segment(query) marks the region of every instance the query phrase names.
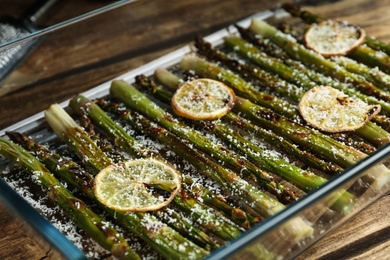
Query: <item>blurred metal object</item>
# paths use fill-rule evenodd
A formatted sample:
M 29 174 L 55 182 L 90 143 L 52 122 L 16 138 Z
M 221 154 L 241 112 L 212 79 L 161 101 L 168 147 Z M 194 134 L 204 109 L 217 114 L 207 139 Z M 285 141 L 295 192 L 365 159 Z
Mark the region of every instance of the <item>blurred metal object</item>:
M 36 23 L 36 21 L 54 5 L 59 0 L 38 0 L 23 13 L 21 17 L 0 17 L 0 46 L 9 42 L 14 41 L 21 37 L 25 36 L 38 30 Z M 12 71 L 16 69 L 38 43 L 39 43 L 40 39 L 35 39 L 24 43 L 9 47 L 5 47 L 2 51 L 0 48 L 0 84 L 5 80 Z

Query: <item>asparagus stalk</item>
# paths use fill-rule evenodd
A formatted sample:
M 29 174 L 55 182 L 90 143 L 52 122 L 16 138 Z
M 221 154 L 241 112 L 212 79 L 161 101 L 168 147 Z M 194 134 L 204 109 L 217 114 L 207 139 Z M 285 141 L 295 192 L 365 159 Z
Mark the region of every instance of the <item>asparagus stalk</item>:
M 310 166 L 332 175 L 343 172 L 342 168 L 334 164 L 326 162 L 305 151 L 301 150 L 296 146 L 285 139 L 282 139 L 273 133 L 265 130 L 253 124 L 232 112 L 230 112 L 221 119 L 223 120 L 240 127 L 248 131 L 255 136 L 277 147 L 282 148 L 291 155 Z M 156 78 L 161 84 L 179 87 L 181 80 L 176 76 L 170 72 L 164 69 L 157 69 L 154 74 Z M 158 98 L 164 102 L 169 103 L 170 101 L 167 97 L 171 96 L 162 89 L 155 85 L 152 81 L 148 82 L 144 79 L 142 85 L 150 91 Z
M 208 251 L 201 248 L 182 236 L 174 230 L 160 221 L 151 214 L 142 212 L 126 213 L 112 210 L 104 206 L 104 210 L 119 221 L 124 227 L 129 229 L 153 247 L 157 251 L 167 258 L 182 259 L 201 259 L 207 255 Z M 58 135 L 67 143 L 75 143 L 70 147 L 74 148 L 83 147 L 78 143 L 86 141 L 85 136 L 88 136 L 61 107 L 57 105 L 53 105 L 44 113 L 49 124 Z M 110 161 L 103 152 L 99 151 L 99 149 L 93 142 L 89 142 L 88 146 L 90 150 L 98 150 L 96 151 L 90 151 L 99 154 L 103 157 L 90 158 L 87 162 L 96 165 L 100 165 L 104 168 L 110 165 L 108 163 Z M 81 133 L 75 136 L 67 136 L 74 132 Z M 82 151 L 78 151 L 83 159 Z M 76 127 L 78 130 L 71 130 Z M 107 162 L 105 164 L 101 162 Z M 99 163 L 95 161 L 100 161 Z
M 286 65 L 278 59 L 271 57 L 264 53 L 248 42 L 238 36 L 233 35 L 225 39 L 225 45 L 233 49 L 245 57 L 249 59 L 260 66 L 274 73 L 296 85 L 300 86 L 306 90 L 311 89 L 318 85 L 309 79 L 306 75 L 295 70 Z
M 366 45 L 360 45 L 359 47 L 347 54 L 347 56 L 352 58 L 357 61 L 367 65 L 371 67 L 377 67 L 384 72 L 388 74 L 390 73 L 390 57 L 384 53 L 379 51 L 377 51 L 371 48 Z
M 191 140 L 199 149 L 213 157 L 225 163 L 228 167 L 234 171 L 238 171 L 248 178 L 254 176 L 263 188 L 275 195 L 278 199 L 284 203 L 288 203 L 296 200 L 296 196 L 282 185 L 276 182 L 268 173 L 264 172 L 259 169 L 254 165 L 248 161 L 243 159 L 236 155 L 232 153 L 226 148 L 222 146 L 215 144 L 210 141 L 207 143 L 196 142 L 197 137 L 193 137 L 196 139 Z M 170 98 L 172 95 L 163 91 L 152 83 L 148 78 L 141 76 L 137 76 L 137 82 L 146 88 L 154 92 L 160 100 L 170 104 Z M 194 131 L 195 135 L 200 133 Z
M 246 72 L 258 79 L 263 81 L 274 89 L 280 94 L 287 97 L 293 101 L 299 102 L 304 93 L 302 89 L 292 84 L 286 82 L 254 67 L 247 65 L 241 64 L 237 61 L 227 58 L 225 54 L 212 50 L 211 45 L 206 43 L 200 38 L 198 38 L 196 44 L 199 51 L 211 58 L 220 61 L 236 70 L 238 72 Z M 371 143 L 381 146 L 389 142 L 390 142 L 390 134 L 374 124 L 370 122 L 354 132 Z M 237 47 L 236 49 L 241 50 L 243 55 L 255 61 L 261 59 L 264 64 L 268 67 L 270 63 L 275 64 L 280 62 L 276 60 L 266 61 L 269 59 L 263 55 L 253 46 L 248 48 L 249 44 L 238 38 L 231 38 L 226 41 Z M 307 89 L 309 89 L 317 85 L 310 83 L 311 81 L 304 77 L 298 72 L 280 63 L 279 70 L 274 70 L 281 76 L 293 82 L 298 81 Z M 351 139 L 347 142 L 363 152 L 370 153 L 375 150 L 375 148 L 363 142 L 357 142 Z M 335 83 L 324 76 L 316 75 L 316 79 L 319 78 L 322 80 L 321 84 L 333 86 L 346 92 L 351 95 L 351 90 L 341 85 Z M 384 102 L 380 101 L 381 106 L 390 112 L 390 105 Z M 192 68 L 205 62 L 201 60 L 192 61 Z M 298 117 L 299 113 L 297 109 L 294 110 L 297 117 Z M 363 97 L 365 99 L 378 99 L 367 97 L 367 98 Z M 290 117 L 287 114 L 286 116 L 292 119 L 296 119 Z M 354 96 L 359 93 L 353 93 Z M 254 102 L 257 100 L 250 99 Z M 266 59 L 262 60 L 263 56 Z M 203 71 L 197 71 L 201 73 Z
M 332 61 L 348 70 L 349 72 L 357 74 L 362 76 L 367 80 L 371 82 L 376 86 L 386 91 L 390 91 L 390 76 L 377 68 L 371 68 L 361 63 L 356 62 L 356 61 L 346 57 L 342 56 L 337 56 L 339 57 L 332 57 L 331 59 Z
M 45 167 L 33 156 L 24 149 L 6 139 L 0 137 L 0 153 L 24 169 L 33 176 L 37 178 L 47 191 L 51 200 L 62 208 L 69 218 L 73 220 L 77 226 L 78 226 L 82 229 L 104 248 L 112 252 L 112 254 L 120 259 L 140 259 L 139 255 L 134 252 L 122 236 L 112 227 L 108 225 L 100 217 L 87 207 L 87 205 L 81 200 L 73 196 L 49 171 L 46 167 Z
M 88 197 L 93 198 L 96 203 L 104 208 L 106 207 L 94 198 L 93 184 L 93 176 L 85 171 L 81 166 L 74 162 L 62 157 L 59 155 L 47 149 L 47 148 L 31 139 L 19 133 L 13 132 L 6 132 L 10 139 L 17 143 L 29 151 L 33 152 L 36 158 L 40 161 L 52 172 L 56 174 L 78 189 L 83 191 Z M 160 211 L 165 211 L 160 214 L 156 214 L 161 219 L 162 215 L 166 220 L 168 216 L 171 218 L 168 224 L 174 228 L 181 234 L 194 242 L 201 247 L 209 250 L 216 247 L 215 243 L 203 232 L 197 229 L 181 218 L 178 214 L 171 210 L 170 211 L 161 209 Z
M 374 117 L 375 123 L 382 127 L 385 131 L 390 132 L 390 118 L 387 117 L 383 115 L 376 115 L 378 116 Z
M 79 157 L 83 160 L 86 165 L 90 165 L 95 172 L 98 172 L 106 166 L 112 164 L 112 161 L 99 149 L 90 149 L 90 145 L 97 147 L 95 143 L 91 140 L 87 133 L 80 128 L 74 121 L 70 116 L 60 118 L 65 114 L 60 112 L 60 108 L 55 104 L 52 109 L 48 109 L 45 113 L 46 118 L 50 118 L 50 125 L 58 137 L 63 141 L 68 144 L 69 147 L 76 152 Z M 100 160 L 95 160 L 92 158 L 100 158 Z
M 89 136 L 104 153 L 110 159 L 114 162 L 117 163 L 123 162 L 130 159 L 128 155 L 125 159 L 125 154 L 120 152 L 112 147 L 112 145 L 107 141 L 109 140 L 105 140 L 95 133 L 94 126 L 91 121 L 87 114 L 88 113 L 83 112 L 80 117 L 80 125 L 85 131 Z
M 365 42 L 366 45 L 373 49 L 377 51 L 380 51 L 385 53 L 388 55 L 390 55 L 390 45 L 388 44 L 371 37 L 366 37 Z
M 371 83 L 362 79 L 327 59 L 312 51 L 307 49 L 296 41 L 292 36 L 285 34 L 263 21 L 257 19 L 253 19 L 249 29 L 257 34 L 269 39 L 274 43 L 283 49 L 293 58 L 301 61 L 307 66 L 324 74 L 335 78 L 346 83 L 351 83 L 354 88 L 364 94 L 374 96 L 385 101 L 390 101 L 390 93 L 384 91 L 377 88 Z
M 292 16 L 299 17 L 304 21 L 308 23 L 318 23 L 324 21 L 325 19 L 314 14 L 304 9 L 298 5 L 296 4 L 290 3 L 286 3 L 282 5 L 282 8 L 291 14 Z M 380 41 L 374 38 L 366 36 L 365 40 L 365 44 L 371 48 L 375 50 L 384 52 L 388 55 L 390 55 L 390 45 Z

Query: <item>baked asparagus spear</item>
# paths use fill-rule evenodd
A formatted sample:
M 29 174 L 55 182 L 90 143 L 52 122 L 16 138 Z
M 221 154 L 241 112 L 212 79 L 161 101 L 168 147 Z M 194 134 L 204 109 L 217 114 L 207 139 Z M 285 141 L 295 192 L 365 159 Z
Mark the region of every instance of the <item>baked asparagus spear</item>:
M 112 252 L 112 254 L 120 259 L 140 259 L 139 255 L 134 252 L 122 236 L 112 227 L 108 225 L 81 200 L 75 197 L 53 176 L 49 170 L 45 167 L 33 156 L 20 146 L 6 139 L 0 137 L 0 153 L 21 167 L 33 176 L 37 178 L 47 191 L 50 199 L 62 208 L 69 218 L 78 226 L 82 229 L 104 248 Z
M 331 57 L 332 61 L 348 70 L 349 72 L 357 74 L 362 76 L 367 80 L 371 82 L 376 86 L 384 90 L 389 92 L 390 90 L 390 76 L 377 68 L 371 68 L 363 64 L 344 56 L 340 56 L 336 57 Z
M 104 207 L 104 210 L 119 221 L 123 226 L 136 234 L 153 247 L 157 251 L 167 258 L 186 259 L 186 258 L 195 259 L 200 259 L 208 255 L 208 251 L 201 248 L 182 236 L 174 230 L 160 221 L 151 214 L 143 212 L 138 212 L 126 213 L 114 210 Z M 100 165 L 99 170 L 109 166 L 110 159 L 103 153 L 89 137 L 61 107 L 55 104 L 45 111 L 45 116 L 49 124 L 57 135 L 66 143 L 74 143 L 69 146 L 79 152 L 81 158 L 86 158 L 82 149 L 86 146 L 91 154 L 99 154 L 99 157 L 83 160 L 92 165 Z M 78 133 L 75 135 L 72 133 Z

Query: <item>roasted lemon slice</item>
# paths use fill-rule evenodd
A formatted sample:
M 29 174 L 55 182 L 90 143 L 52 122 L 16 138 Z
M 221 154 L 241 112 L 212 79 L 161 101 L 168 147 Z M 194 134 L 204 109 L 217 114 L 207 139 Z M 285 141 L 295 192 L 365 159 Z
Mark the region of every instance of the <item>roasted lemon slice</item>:
M 231 89 L 223 83 L 215 80 L 205 78 L 201 78 L 185 83 L 177 90 L 172 98 L 172 107 L 175 113 L 183 117 L 198 120 L 209 120 L 221 117 L 228 113 L 233 106 L 235 96 L 233 90 Z
M 320 130 L 333 133 L 347 131 L 352 131 L 361 127 L 379 113 L 381 108 L 380 105 L 369 105 L 360 100 L 353 99 L 336 89 L 326 86 L 322 86 L 311 89 L 303 96 L 299 104 L 299 110 L 301 115 L 308 124 Z
M 167 205 L 174 197 L 180 189 L 180 178 L 178 172 L 172 167 L 160 161 L 152 159 L 138 159 L 116 164 L 103 169 L 95 178 L 94 183 L 94 192 L 97 199 L 103 204 L 109 208 L 120 211 L 148 211 L 157 210 Z
M 365 38 L 365 32 L 363 29 L 350 25 L 345 22 L 331 20 L 327 20 L 317 24 L 312 25 L 309 30 L 305 33 L 305 41 L 306 47 L 315 51 L 325 57 L 346 55 L 349 52 L 353 50 L 363 43 Z

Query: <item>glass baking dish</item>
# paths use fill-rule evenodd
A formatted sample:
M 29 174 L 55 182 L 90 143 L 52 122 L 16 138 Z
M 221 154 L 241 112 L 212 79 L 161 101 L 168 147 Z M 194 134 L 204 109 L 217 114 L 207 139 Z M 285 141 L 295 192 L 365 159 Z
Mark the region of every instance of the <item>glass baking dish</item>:
M 256 255 L 260 258 L 280 258 L 288 259 L 297 256 L 320 239 L 373 202 L 390 192 L 390 184 L 377 189 L 368 185 L 358 195 L 356 204 L 350 213 L 343 215 L 329 210 L 329 206 L 334 202 L 334 195 L 341 191 L 361 187 L 361 179 L 379 165 L 389 166 L 390 153 L 390 146 L 386 145 L 355 165 L 349 168 L 342 174 L 333 178 L 320 188 L 308 194 L 298 201 L 291 204 L 286 209 L 274 216 L 267 219 L 239 237 L 211 253 L 206 259 L 245 259 L 245 256 L 251 256 Z M 80 259 L 84 257 L 80 250 L 86 251 L 92 246 L 78 245 L 78 249 L 68 241 L 76 242 L 56 231 L 44 218 L 39 216 L 29 217 L 30 213 L 23 213 L 21 209 L 32 211 L 24 203 L 12 201 L 20 199 L 15 191 L 9 188 L 8 183 L 22 195 L 33 198 L 35 197 L 27 194 L 38 192 L 37 187 L 33 187 L 31 192 L 24 192 L 24 184 L 16 182 L 12 174 L 15 169 L 6 159 L 0 157 L 0 170 L 1 174 L 0 185 L 5 188 L 0 189 L 0 197 L 10 209 L 14 212 L 47 241 L 51 244 L 67 259 Z M 5 137 L 5 132 L 10 131 L 22 132 L 41 142 L 52 144 L 56 144 L 56 137 L 49 129 L 44 119 L 43 111 L 0 131 L 0 136 Z M 132 84 L 136 75 L 143 74 L 150 77 L 156 68 L 164 67 L 168 68 L 177 64 L 184 55 L 192 51 L 191 46 L 185 46 L 161 57 L 136 68 L 128 72 L 117 75 L 117 79 L 123 79 Z M 305 219 L 313 226 L 314 234 L 310 238 L 297 242 L 285 235 L 286 231 L 285 224 L 297 217 Z M 81 26 L 69 24 L 63 28 L 58 27 L 49 32 L 44 31 L 12 43 L 12 47 L 27 41 L 32 41 L 40 37 L 47 37 L 49 41 L 57 35 L 71 33 L 73 26 Z M 109 95 L 110 80 L 88 90 L 82 94 L 91 99 Z M 235 32 L 235 27 L 232 26 L 214 33 L 204 38 L 215 46 L 221 44 L 224 36 Z M 254 15 L 239 22 L 240 26 L 247 27 L 253 17 L 261 19 L 275 18 L 275 14 L 280 15 L 280 10 L 268 10 Z M 94 257 L 96 252 L 100 257 L 106 253 L 92 245 L 93 252 L 86 252 L 87 257 Z M 33 80 L 38 80 L 43 77 L 42 72 L 38 72 Z M 59 104 L 65 109 L 68 105 L 69 99 Z M 60 46 L 61 42 L 55 39 L 53 49 Z M 95 19 L 93 17 L 81 23 L 87 25 Z M 46 211 L 39 207 L 48 207 L 44 205 L 35 205 L 40 212 Z M 47 236 L 49 232 L 54 232 L 54 236 Z M 117 55 L 114 53 L 107 53 L 107 58 L 111 55 Z M 54 67 L 48 70 L 62 69 Z M 59 219 L 51 219 L 51 222 L 55 222 Z M 65 225 L 70 224 L 65 220 L 59 220 L 64 221 Z M 266 257 L 263 250 L 267 251 Z

